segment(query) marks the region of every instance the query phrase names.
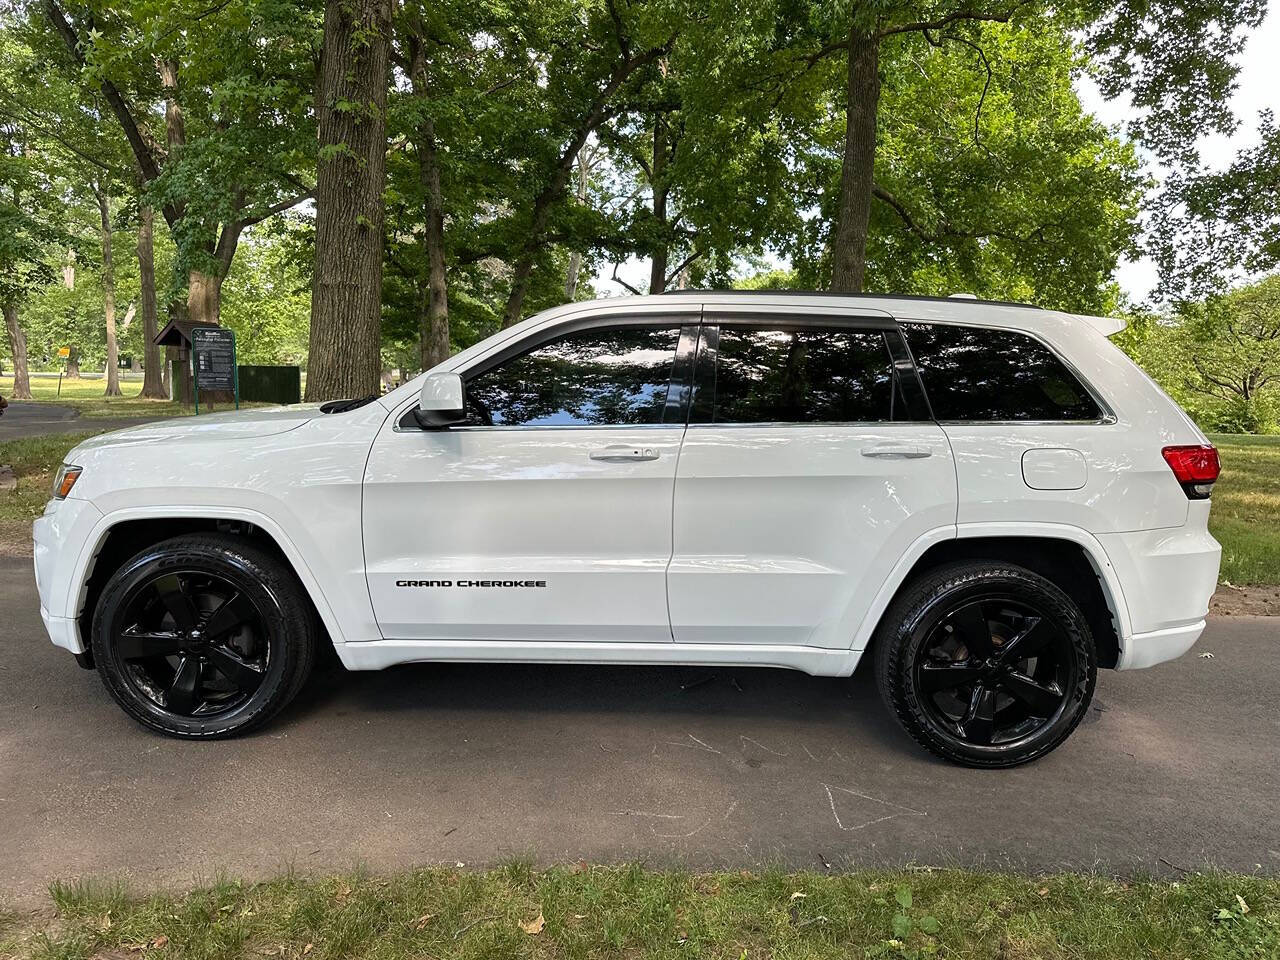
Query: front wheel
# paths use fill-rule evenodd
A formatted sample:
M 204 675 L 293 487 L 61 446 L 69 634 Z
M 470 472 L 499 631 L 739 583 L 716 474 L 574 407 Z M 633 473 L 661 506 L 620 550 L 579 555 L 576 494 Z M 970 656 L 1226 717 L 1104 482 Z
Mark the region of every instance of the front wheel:
M 1057 586 L 1034 572 L 1012 564 L 963 561 L 927 572 L 901 595 L 886 614 L 876 638 L 876 674 L 882 697 L 901 725 L 920 744 L 944 759 L 974 767 L 1010 767 L 1037 759 L 1063 743 L 1084 716 L 1096 685 L 1097 658 L 1092 635 L 1080 607 Z
M 312 616 L 295 575 L 283 561 L 244 538 L 209 534 L 178 537 L 149 547 L 124 564 L 106 585 L 93 619 L 92 646 L 95 662 L 109 692 L 132 718 L 161 733 L 185 739 L 211 739 L 241 734 L 265 722 L 291 700 L 304 683 L 313 662 Z

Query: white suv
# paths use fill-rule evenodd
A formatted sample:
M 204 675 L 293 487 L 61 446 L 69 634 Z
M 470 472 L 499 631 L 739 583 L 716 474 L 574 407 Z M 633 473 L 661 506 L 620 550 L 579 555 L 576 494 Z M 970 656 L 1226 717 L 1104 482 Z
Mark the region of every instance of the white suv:
M 1218 455 L 1185 414 L 1106 338 L 1118 322 L 978 300 L 773 293 L 683 293 L 570 304 L 503 331 L 381 398 L 192 418 L 94 437 L 71 452 L 35 534 L 41 612 L 53 641 L 96 669 L 126 712 L 151 728 L 177 737 L 212 738 L 246 731 L 278 712 L 304 684 L 318 643 L 331 642 L 347 669 L 374 669 L 416 660 L 758 665 L 847 677 L 868 650 L 886 702 L 906 730 L 927 749 L 958 763 L 998 768 L 1038 758 L 1062 742 L 1084 715 L 1100 668 L 1140 668 L 1182 655 L 1202 632 L 1221 552 L 1205 527 Z

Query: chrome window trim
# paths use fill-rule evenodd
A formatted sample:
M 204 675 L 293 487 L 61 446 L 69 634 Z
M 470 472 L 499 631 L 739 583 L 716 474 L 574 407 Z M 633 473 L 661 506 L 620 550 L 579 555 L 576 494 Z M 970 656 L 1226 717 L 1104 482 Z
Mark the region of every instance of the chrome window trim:
M 527 431 L 572 430 L 578 431 L 597 430 L 625 431 L 638 430 L 668 429 L 683 431 L 686 427 L 685 423 L 620 425 L 606 424 L 571 424 L 559 425 L 549 424 L 527 425 L 467 425 L 451 426 L 437 430 L 429 430 L 401 428 L 398 423 L 393 428 L 396 432 L 415 433 L 449 433 L 487 431 Z M 409 406 L 405 412 L 413 409 Z
M 1113 415 L 1109 415 L 1100 419 L 1084 420 L 941 420 L 935 421 L 941 426 L 1002 426 L 1006 427 L 1027 426 L 1047 427 L 1056 426 L 1101 426 L 1114 425 L 1120 421 Z
M 934 420 L 895 420 L 893 421 L 813 421 L 799 422 L 781 421 L 759 422 L 689 423 L 689 429 L 739 429 L 762 428 L 774 429 L 791 428 L 817 428 L 848 427 L 871 428 L 916 427 L 937 426 Z

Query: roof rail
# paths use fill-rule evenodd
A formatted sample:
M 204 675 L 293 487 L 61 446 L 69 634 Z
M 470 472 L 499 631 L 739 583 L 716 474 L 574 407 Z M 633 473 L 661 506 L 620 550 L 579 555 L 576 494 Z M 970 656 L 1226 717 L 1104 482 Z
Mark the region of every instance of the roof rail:
M 948 297 L 938 296 L 879 293 L 852 293 L 848 292 L 786 289 L 668 289 L 658 295 L 698 294 L 707 295 L 733 295 L 752 296 L 756 295 L 822 297 L 862 299 L 885 299 L 953 303 L 958 299 L 971 303 L 1042 310 L 1039 305 L 1011 301 L 982 299 L 970 294 L 953 295 Z

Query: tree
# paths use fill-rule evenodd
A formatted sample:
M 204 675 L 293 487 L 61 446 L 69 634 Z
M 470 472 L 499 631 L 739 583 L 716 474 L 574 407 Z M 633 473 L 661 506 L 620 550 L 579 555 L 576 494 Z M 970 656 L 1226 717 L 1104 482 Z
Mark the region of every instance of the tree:
M 1192 366 L 1186 381 L 1189 388 L 1226 402 L 1220 425 L 1251 432 L 1262 432 L 1275 425 L 1280 389 L 1280 273 L 1197 304 L 1185 306 L 1182 311 L 1181 341 Z
M 1241 151 L 1225 170 L 1213 171 L 1196 164 L 1189 169 L 1177 169 L 1170 175 L 1153 214 L 1151 250 L 1160 269 L 1160 294 L 1174 302 L 1196 299 L 1209 292 L 1223 292 L 1230 285 L 1280 266 L 1280 128 L 1272 111 L 1263 111 L 1259 119 L 1259 142 Z
M 236 271 L 226 281 L 223 306 L 223 323 L 236 331 L 239 360 L 247 364 L 302 364 L 307 356 L 311 308 L 310 260 L 296 256 L 298 249 L 309 241 L 309 231 L 297 215 L 289 214 L 255 230 L 247 237 L 240 253 Z
M 388 252 L 393 266 L 402 270 L 412 286 L 412 299 L 418 322 L 418 353 L 423 370 L 433 366 L 451 355 L 445 227 L 446 206 L 440 142 L 437 133 L 437 115 L 447 114 L 454 146 L 464 143 L 467 112 L 454 106 L 469 99 L 474 104 L 478 81 L 486 71 L 484 51 L 473 46 L 472 38 L 490 22 L 486 4 L 428 5 L 417 0 L 406 0 L 398 6 L 390 57 L 408 83 L 408 93 L 395 96 L 388 109 L 388 123 L 393 135 L 412 149 L 398 152 L 403 171 L 388 163 L 394 198 L 390 201 L 409 229 L 390 231 Z
M 306 399 L 310 400 L 378 394 L 381 370 L 380 335 L 386 153 L 386 105 L 388 82 L 388 50 L 391 16 L 390 0 L 327 0 L 316 100 L 320 143 L 316 195 L 316 258 L 312 299 L 312 319 Z
M 578 17 L 565 18 L 549 26 L 552 33 L 545 48 L 547 120 L 551 133 L 542 139 L 526 179 L 533 189 L 526 202 L 514 206 L 506 227 L 516 239 L 512 249 L 511 280 L 502 321 L 504 328 L 520 320 L 535 268 L 548 243 L 553 215 L 566 206 L 569 184 L 581 149 L 604 124 L 625 112 L 660 60 L 670 52 L 679 34 L 679 20 L 656 3 L 650 7 L 624 6 L 605 0 L 604 6 L 585 4 Z M 572 36 L 561 39 L 566 29 Z
M 9 341 L 9 355 L 13 357 L 13 399 L 31 399 L 31 382 L 28 371 L 27 335 L 19 312 L 32 294 L 55 278 L 67 238 L 58 225 L 63 217 L 60 199 L 33 146 L 32 129 L 10 111 L 0 111 L 0 308 L 4 313 L 5 332 Z M 14 81 L 14 62 L 22 60 L 22 51 L 15 51 L 11 38 L 0 36 L 0 65 L 6 83 Z
M 902 43 L 920 40 L 973 45 L 974 26 L 984 23 L 1036 22 L 1040 29 L 1055 22 L 1085 33 L 1087 47 L 1097 61 L 1102 88 L 1110 96 L 1129 91 L 1140 113 L 1130 129 L 1156 149 L 1180 154 L 1198 131 L 1230 127 L 1230 118 L 1222 109 L 1236 71 L 1231 55 L 1239 49 L 1243 30 L 1258 23 L 1266 9 L 1263 0 L 1228 0 L 1187 6 L 1173 0 L 1131 0 L 1115 5 L 1083 0 L 1061 7 L 1024 0 L 944 0 L 940 2 L 891 2 L 830 6 L 804 3 L 761 10 L 759 30 L 783 37 L 771 67 L 781 87 L 800 82 L 826 58 L 844 59 L 837 102 L 844 116 L 838 195 L 832 214 L 830 281 L 831 289 L 859 291 L 865 282 L 867 245 L 873 201 L 889 202 L 875 189 L 884 60 Z
M 939 295 L 962 291 L 1083 312 L 1105 312 L 1114 306 L 1113 272 L 1119 256 L 1135 251 L 1139 205 L 1146 185 L 1132 145 L 1121 142 L 1082 109 L 1071 82 L 1082 61 L 1070 35 L 1051 24 L 1035 30 L 995 23 L 974 24 L 964 44 L 920 37 L 900 41 L 886 65 L 879 122 L 880 159 L 877 165 L 866 253 L 866 275 L 875 288 Z M 797 258 L 811 281 L 818 282 L 829 243 L 819 230 Z M 816 174 L 830 176 L 819 152 L 811 159 Z M 825 212 L 826 190 L 818 207 Z
M 145 399 L 168 399 L 163 369 L 164 363 L 161 348 L 154 343 L 159 331 L 158 323 L 154 255 L 154 214 L 150 205 L 144 203 L 138 210 L 139 221 L 136 247 L 139 275 L 139 287 L 140 311 L 142 318 L 142 343 L 144 355 L 144 380 L 140 396 Z
M 114 264 L 113 260 L 110 198 L 102 184 L 96 183 L 94 189 L 100 216 L 102 259 L 102 285 L 104 297 L 104 312 L 106 339 L 105 396 L 122 396 L 119 378 L 119 352 L 117 339 Z
M 74 4 L 43 0 L 44 15 L 64 48 L 66 73 L 88 89 L 99 93 L 125 136 L 151 204 L 160 209 L 175 239 L 187 289 L 187 310 L 194 321 L 218 323 L 221 289 L 244 229 L 311 197 L 307 183 L 314 141 L 310 121 L 315 20 L 305 0 L 267 4 L 238 0 L 212 4 L 179 1 L 152 8 L 125 7 L 96 0 Z M 162 131 L 157 135 L 152 104 L 164 102 Z

